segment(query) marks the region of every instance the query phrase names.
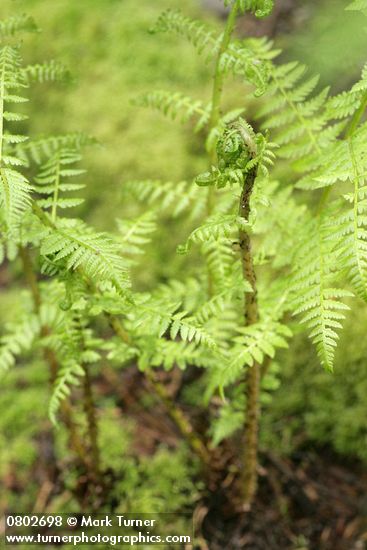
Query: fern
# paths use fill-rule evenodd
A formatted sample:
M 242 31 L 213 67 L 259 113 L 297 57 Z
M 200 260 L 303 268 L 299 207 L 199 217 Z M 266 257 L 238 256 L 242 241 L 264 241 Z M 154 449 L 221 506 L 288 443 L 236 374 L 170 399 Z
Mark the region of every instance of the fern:
M 212 239 L 217 240 L 223 237 L 228 237 L 232 236 L 235 230 L 241 228 L 248 228 L 248 223 L 244 221 L 242 217 L 231 215 L 225 215 L 219 214 L 207 219 L 206 222 L 194 230 L 187 239 L 186 243 L 178 248 L 178 252 L 183 254 L 187 253 L 192 244 L 204 243 Z
M 71 80 L 71 76 L 70 72 L 63 64 L 59 62 L 54 60 L 50 60 L 41 64 L 29 65 L 25 67 L 21 70 L 22 75 L 24 79 L 27 83 L 36 82 L 42 83 L 49 82 L 68 82 Z
M 152 29 L 152 33 L 163 32 L 174 32 L 182 36 L 191 42 L 197 49 L 199 53 L 203 53 L 204 51 L 212 56 L 218 50 L 219 46 L 220 37 L 215 36 L 214 32 L 207 29 L 205 25 L 197 21 L 184 16 L 181 12 L 169 9 L 162 13 L 159 17 L 155 25 Z
M 71 391 L 70 386 L 79 386 L 79 378 L 85 374 L 81 366 L 72 361 L 70 363 L 63 366 L 58 373 L 49 405 L 49 415 L 50 419 L 54 425 L 57 425 L 57 413 L 60 407 L 61 402 L 69 396 Z
M 0 40 L 3 40 L 13 36 L 19 32 L 38 32 L 39 30 L 33 18 L 27 15 L 23 15 L 17 16 L 13 16 L 6 19 L 0 20 Z
M 268 79 L 268 59 L 276 55 L 276 52 L 269 53 L 269 48 L 265 46 L 264 40 L 251 39 L 251 40 L 241 42 L 232 42 L 227 50 L 222 53 L 219 66 L 221 71 L 228 72 L 230 71 L 244 78 L 256 87 L 256 94 L 261 95 L 265 91 Z M 173 32 L 182 36 L 191 42 L 196 48 L 200 54 L 204 53 L 208 60 L 214 58 L 218 53 L 220 45 L 222 39 L 222 35 L 217 36 L 204 25 L 196 21 L 182 15 L 179 11 L 166 10 L 159 18 L 152 32 Z M 261 8 L 257 11 L 260 13 Z
M 341 323 L 344 318 L 344 312 L 350 308 L 340 300 L 353 295 L 349 291 L 341 289 L 335 287 L 335 265 L 337 256 L 330 245 L 330 241 L 321 220 L 317 219 L 309 224 L 307 233 L 308 237 L 300 252 L 300 265 L 295 277 L 295 290 L 297 294 L 295 301 L 295 314 L 302 314 L 302 322 L 306 324 L 310 331 L 310 337 L 316 345 L 321 364 L 328 370 L 333 370 L 334 355 L 338 337 L 337 330 L 343 328 Z
M 366 13 L 367 15 L 367 1 L 365 0 L 356 0 L 354 1 L 346 7 L 346 10 L 357 11 L 361 11 Z
M 318 82 L 318 77 L 312 77 L 302 80 L 306 67 L 295 62 L 291 62 L 280 66 L 273 66 L 271 73 L 271 82 L 267 90 L 267 101 L 258 113 L 258 117 L 266 117 L 263 127 L 276 130 L 275 139 L 279 147 L 278 154 L 286 158 L 296 159 L 307 157 L 309 161 L 320 154 L 322 148 L 327 147 L 334 135 L 326 127 L 326 118 L 323 109 L 327 99 L 328 87 L 313 97 L 309 97 L 315 89 Z M 338 125 L 334 132 L 340 131 Z
M 157 337 L 161 337 L 168 332 L 172 341 L 179 335 L 182 340 L 189 342 L 193 341 L 199 344 L 203 344 L 211 348 L 216 348 L 216 343 L 200 321 L 186 311 L 178 311 L 180 304 L 178 301 L 169 303 L 165 299 L 164 304 L 165 308 L 163 310 L 161 301 L 142 296 L 139 300 L 137 296 L 139 307 L 139 312 L 134 306 L 134 311 L 129 314 L 134 329 L 138 328 L 149 334 L 156 333 Z
M 33 315 L 29 315 L 27 319 L 22 319 L 21 321 L 9 326 L 9 330 L 8 333 L 0 338 L 0 372 L 2 375 L 14 365 L 18 356 L 30 350 L 40 333 L 40 326 L 37 317 Z
M 196 132 L 200 130 L 208 123 L 210 110 L 209 107 L 204 107 L 200 101 L 196 101 L 187 96 L 177 92 L 176 93 L 167 91 L 156 91 L 143 95 L 133 101 L 136 106 L 148 107 L 159 111 L 173 120 L 179 116 L 182 123 L 186 122 L 195 116 L 198 119 L 195 127 Z
M 240 10 L 245 11 L 249 11 L 253 13 L 256 17 L 261 18 L 268 16 L 271 12 L 273 8 L 274 0 L 237 0 Z M 228 4 L 231 2 L 228 0 L 227 3 Z
M 233 346 L 228 355 L 226 363 L 222 369 L 217 369 L 216 373 L 211 382 L 211 388 L 213 389 L 217 386 L 222 388 L 238 380 L 245 367 L 252 368 L 255 362 L 261 365 L 264 361 L 266 357 L 274 358 L 275 354 L 277 348 L 288 348 L 287 338 L 292 336 L 291 330 L 286 326 L 270 318 L 256 324 L 242 328 L 237 328 L 237 332 L 241 335 L 233 337 Z
M 118 229 L 121 234 L 121 249 L 123 254 L 135 255 L 143 253 L 142 247 L 152 240 L 148 237 L 157 230 L 156 219 L 156 215 L 152 212 L 147 212 L 136 219 L 130 220 L 117 220 Z
M 189 210 L 190 212 L 190 217 L 194 219 L 199 217 L 205 209 L 205 199 L 195 183 L 189 183 L 184 181 L 175 183 L 173 182 L 162 182 L 158 180 L 147 180 L 145 181 L 133 181 L 124 183 L 122 192 L 123 197 L 130 196 L 141 203 L 149 205 L 159 212 L 169 213 L 174 218 Z
M 65 266 L 69 270 L 75 270 L 82 268 L 85 275 L 93 281 L 97 280 L 102 281 L 109 280 L 118 291 L 125 293 L 129 285 L 126 263 L 119 254 L 119 245 L 105 234 L 95 232 L 83 223 L 75 221 L 67 222 L 65 221 L 56 228 L 48 233 L 43 240 L 41 248 L 41 253 L 47 260 L 51 260 L 53 264 Z
M 16 156 L 20 158 L 23 163 L 28 166 L 33 162 L 39 165 L 48 160 L 60 150 L 74 150 L 75 152 L 79 152 L 86 147 L 98 144 L 95 138 L 81 132 L 77 132 L 63 135 L 43 137 L 16 142 L 15 146 Z
M 367 235 L 366 231 L 367 217 L 366 189 L 365 182 L 366 177 L 365 152 L 365 141 L 366 129 L 364 125 L 353 137 L 337 144 L 326 158 L 323 170 L 319 170 L 315 176 L 315 186 L 330 186 L 341 180 L 352 184 L 353 192 L 344 194 L 344 205 L 337 201 L 335 205 L 337 209 L 330 218 L 328 223 L 332 241 L 335 247 L 335 251 L 340 267 L 347 270 L 349 278 L 353 286 L 362 299 L 367 300 L 367 275 L 366 268 L 367 252 L 366 243 Z
M 5 132 L 4 123 L 24 120 L 26 116 L 11 112 L 6 110 L 6 105 L 21 103 L 27 101 L 22 97 L 14 94 L 26 86 L 20 72 L 21 61 L 17 50 L 9 46 L 5 46 L 0 49 L 0 205 L 4 212 L 7 227 L 9 232 L 13 232 L 18 225 L 24 213 L 30 207 L 30 193 L 32 189 L 27 180 L 23 175 L 14 168 L 22 164 L 21 160 L 15 156 L 10 154 L 6 154 L 5 147 L 5 143 L 18 143 L 23 140 L 22 136 L 16 136 Z
M 84 199 L 76 198 L 65 198 L 60 195 L 65 192 L 74 192 L 84 188 L 83 184 L 69 182 L 70 178 L 79 176 L 85 172 L 84 170 L 73 168 L 72 165 L 80 161 L 82 157 L 73 150 L 61 149 L 53 155 L 43 166 L 35 181 L 38 185 L 35 186 L 35 191 L 43 196 L 48 197 L 37 202 L 42 208 L 51 210 L 51 219 L 53 223 L 56 221 L 58 208 L 63 209 L 74 207 L 80 205 Z

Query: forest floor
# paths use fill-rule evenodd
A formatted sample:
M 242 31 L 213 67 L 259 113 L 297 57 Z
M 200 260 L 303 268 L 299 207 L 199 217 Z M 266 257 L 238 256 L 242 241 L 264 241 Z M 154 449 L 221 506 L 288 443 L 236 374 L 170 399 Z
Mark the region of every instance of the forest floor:
M 311 443 L 307 442 L 291 456 L 285 457 L 268 450 L 263 450 L 260 457 L 259 488 L 257 499 L 250 513 L 232 514 L 223 508 L 215 495 L 209 493 L 198 503 L 194 514 L 197 532 L 201 540 L 197 550 L 365 550 L 367 546 L 367 470 L 357 460 L 341 458 L 329 449 L 316 449 Z M 118 385 L 122 392 L 120 405 L 126 414 L 132 416 L 137 425 L 136 450 L 139 454 L 150 454 L 161 443 L 174 447 L 179 443 L 180 437 L 175 427 L 169 419 L 163 405 L 145 411 L 135 399 L 131 400 L 138 386 L 142 391 L 144 384 L 138 372 L 131 375 L 125 371 L 123 383 Z

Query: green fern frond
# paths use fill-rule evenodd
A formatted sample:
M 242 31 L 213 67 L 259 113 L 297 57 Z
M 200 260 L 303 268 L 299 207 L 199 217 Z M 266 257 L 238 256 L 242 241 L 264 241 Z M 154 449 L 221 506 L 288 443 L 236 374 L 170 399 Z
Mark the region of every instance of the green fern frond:
M 172 324 L 170 328 L 170 336 L 173 341 L 178 334 L 183 341 L 189 341 L 187 342 L 195 341 L 196 344 L 203 344 L 211 348 L 216 348 L 216 343 L 215 341 L 204 327 L 199 324 L 196 318 L 187 314 L 188 313 L 184 311 L 174 314 L 172 317 Z
M 345 317 L 344 312 L 350 308 L 341 300 L 353 295 L 349 292 L 335 287 L 335 271 L 337 267 L 337 257 L 333 250 L 325 228 L 322 224 L 322 220 L 318 218 L 310 223 L 307 229 L 308 237 L 300 251 L 299 262 L 299 267 L 296 272 L 294 286 L 297 297 L 294 302 L 294 315 L 301 314 L 303 323 L 310 329 L 310 337 L 316 346 L 321 363 L 328 371 L 333 371 L 334 356 L 338 338 L 337 330 L 342 328 L 342 321 Z
M 30 193 L 32 189 L 25 177 L 15 170 L 8 168 L 0 168 L 0 207 L 4 209 L 6 223 L 9 230 L 11 231 L 16 227 L 21 220 L 24 213 L 29 207 L 31 203 Z
M 51 219 L 54 224 L 57 219 L 57 208 L 64 209 L 71 208 L 80 205 L 84 200 L 80 198 L 66 198 L 60 195 L 66 192 L 75 192 L 85 187 L 85 184 L 74 183 L 70 182 L 70 178 L 77 177 L 85 173 L 85 170 L 73 168 L 72 165 L 80 161 L 81 157 L 76 151 L 63 149 L 57 152 L 43 165 L 39 174 L 35 179 L 36 184 L 34 188 L 37 193 L 48 198 L 37 200 L 39 206 L 46 210 L 50 209 Z
M 20 70 L 21 61 L 18 50 L 9 46 L 5 46 L 0 49 L 0 205 L 4 212 L 5 219 L 10 233 L 18 225 L 25 211 L 29 208 L 31 187 L 25 177 L 14 168 L 23 164 L 19 158 L 7 151 L 7 144 L 18 143 L 23 140 L 22 136 L 18 136 L 5 132 L 4 123 L 24 120 L 27 117 L 6 110 L 6 105 L 27 101 L 22 97 L 15 94 L 25 86 Z
M 27 83 L 36 82 L 40 83 L 51 82 L 69 82 L 71 79 L 71 74 L 69 70 L 66 66 L 59 62 L 55 60 L 51 60 L 40 64 L 29 65 L 25 67 L 21 71 L 21 73 Z
M 264 39 L 252 39 L 239 42 L 231 42 L 227 50 L 221 54 L 219 69 L 224 72 L 231 72 L 242 77 L 256 87 L 256 95 L 264 94 L 268 79 L 268 60 L 277 55 L 278 51 L 270 53 L 270 49 Z M 166 10 L 159 18 L 153 32 L 173 32 L 185 38 L 195 46 L 200 54 L 205 53 L 207 60 L 213 59 L 217 56 L 220 44 L 222 39 L 222 35 L 217 36 L 203 24 L 183 15 L 178 11 Z
M 209 321 L 210 318 L 214 317 L 218 317 L 225 309 L 229 301 L 231 300 L 233 292 L 227 290 L 227 292 L 223 292 L 212 297 L 205 303 L 200 305 L 195 312 L 195 317 L 199 322 L 203 324 Z M 251 290 L 250 286 L 247 290 Z
M 347 9 L 345 10 L 356 11 L 361 11 L 367 14 L 367 0 L 355 0 L 345 8 Z
M 117 220 L 118 229 L 121 234 L 121 249 L 123 254 L 132 254 L 134 255 L 143 253 L 142 247 L 151 242 L 150 235 L 157 230 L 156 217 L 156 213 L 148 211 L 142 215 L 132 220 Z
M 19 16 L 13 16 L 6 19 L 0 20 L 0 41 L 5 38 L 8 38 L 13 36 L 19 32 L 39 32 L 39 29 L 36 24 L 33 18 L 24 14 Z
M 16 363 L 16 358 L 24 352 L 29 351 L 40 332 L 40 325 L 37 317 L 33 315 L 28 315 L 26 319 L 9 326 L 9 330 L 8 333 L 0 338 L 0 374 L 3 374 Z
M 150 365 L 153 367 L 158 367 L 162 366 L 165 370 L 170 370 L 177 365 L 181 370 L 185 370 L 188 365 L 195 364 L 195 360 L 197 356 L 197 347 L 195 342 L 187 342 L 179 340 L 174 341 L 170 340 L 160 339 L 155 342 L 154 351 L 150 359 Z
M 367 195 L 366 176 L 361 174 L 363 163 L 357 157 L 352 138 L 348 142 L 349 158 L 345 165 L 350 167 L 351 173 L 347 176 L 354 188 L 352 193 L 348 193 L 344 195 L 347 205 L 347 210 L 337 202 L 339 207 L 337 213 L 329 218 L 330 239 L 335 243 L 335 253 L 341 268 L 347 270 L 347 275 L 352 285 L 358 294 L 363 300 L 367 301 Z M 364 155 L 364 146 L 362 146 L 361 154 Z
M 203 243 L 202 250 L 208 269 L 211 275 L 213 285 L 216 292 L 220 292 L 232 285 L 233 281 L 231 275 L 233 273 L 235 263 L 238 262 L 238 254 L 234 252 L 233 248 L 230 244 L 227 238 L 221 238 L 214 240 L 209 240 Z
M 77 132 L 73 133 L 56 136 L 42 137 L 29 140 L 25 143 L 22 142 L 16 143 L 15 148 L 16 156 L 22 160 L 22 162 L 28 166 L 32 162 L 33 162 L 39 165 L 51 158 L 56 153 L 62 150 L 73 150 L 79 152 L 86 147 L 98 144 L 98 141 L 93 137 L 81 132 Z
M 367 137 L 367 124 L 363 124 L 353 133 L 352 140 L 346 139 L 340 139 L 329 145 L 328 150 L 323 152 L 321 166 L 297 182 L 297 187 L 301 189 L 317 189 L 335 185 L 338 181 L 343 182 L 349 181 L 353 183 L 355 180 L 356 170 L 355 163 L 358 162 L 358 169 L 359 177 L 365 177 L 367 170 L 367 161 L 365 157 L 365 141 Z M 351 143 L 353 143 L 353 147 L 351 149 Z
M 224 237 L 229 238 L 234 235 L 235 231 L 239 229 L 248 229 L 249 224 L 241 216 L 217 214 L 210 217 L 200 226 L 195 229 L 189 236 L 185 244 L 178 247 L 178 252 L 182 254 L 187 253 L 191 245 L 194 244 L 205 243 L 210 240 L 217 240 Z
M 80 377 L 85 375 L 83 368 L 77 363 L 71 360 L 59 369 L 56 380 L 54 384 L 49 405 L 49 415 L 50 419 L 54 425 L 57 425 L 57 413 L 60 407 L 61 402 L 65 400 L 71 394 L 70 386 L 78 386 Z
M 218 50 L 221 37 L 215 36 L 215 33 L 209 29 L 202 23 L 185 16 L 179 11 L 168 9 L 161 14 L 152 30 L 153 33 L 162 32 L 174 32 L 177 34 L 182 36 L 195 46 L 200 54 L 209 51 L 211 56 L 215 55 L 216 51 Z
M 330 141 L 328 134 L 323 132 L 327 122 L 324 109 L 328 94 L 328 87 L 314 96 L 310 96 L 318 84 L 318 77 L 303 78 L 306 70 L 305 66 L 293 62 L 277 66 L 273 66 L 271 72 L 271 82 L 268 87 L 266 103 L 259 109 L 258 116 L 266 118 L 262 127 L 274 130 L 275 140 L 280 146 L 278 154 L 284 158 L 297 159 L 304 157 L 320 156 L 321 149 L 327 147 Z
M 169 214 L 173 217 L 176 217 L 188 210 L 190 211 L 190 218 L 194 219 L 200 216 L 203 212 L 205 208 L 205 198 L 197 185 L 185 181 L 177 182 L 162 182 L 158 180 L 147 180 L 145 181 L 138 181 L 124 182 L 122 192 L 124 196 L 128 195 L 133 197 L 136 200 L 146 205 L 153 206 L 157 210 Z
M 239 9 L 244 12 L 244 11 L 248 11 L 254 14 L 256 17 L 261 18 L 268 16 L 271 12 L 273 8 L 274 4 L 274 0 L 236 0 L 238 3 Z
M 119 292 L 125 293 L 129 285 L 126 263 L 119 253 L 119 246 L 106 233 L 96 233 L 82 222 L 71 220 L 65 221 L 46 235 L 41 244 L 41 254 L 48 260 L 52 260 L 53 264 L 64 266 L 68 270 L 74 271 L 81 268 L 86 276 L 92 281 L 110 281 Z
M 139 333 L 144 334 L 152 335 L 156 334 L 159 338 L 168 333 L 172 341 L 178 336 L 184 341 L 189 342 L 195 342 L 197 345 L 202 344 L 210 348 L 216 348 L 216 343 L 204 326 L 197 318 L 186 311 L 179 311 L 181 304 L 177 301 L 169 301 L 166 299 L 152 297 L 148 296 L 136 296 L 136 304 L 133 309 L 128 315 L 134 330 L 139 330 Z
M 148 107 L 159 111 L 173 120 L 179 117 L 181 122 L 185 123 L 194 117 L 198 119 L 194 131 L 199 131 L 208 123 L 210 111 L 210 105 L 204 107 L 201 101 L 193 99 L 185 95 L 178 92 L 162 91 L 154 91 L 143 95 L 133 100 L 134 105 L 142 107 Z
M 238 380 L 243 374 L 244 368 L 252 368 L 255 363 L 262 365 L 266 357 L 274 358 L 277 348 L 288 348 L 287 339 L 292 336 L 292 331 L 285 325 L 269 318 L 257 323 L 246 327 L 235 329 L 241 335 L 233 337 L 233 343 L 230 349 L 226 354 L 226 360 L 222 368 L 216 368 L 210 383 L 210 391 L 212 392 L 217 388 L 224 388 Z
M 326 105 L 326 115 L 328 119 L 343 119 L 352 116 L 360 107 L 367 89 L 367 64 L 363 67 L 360 80 L 348 91 L 344 91 L 337 95 L 329 98 Z

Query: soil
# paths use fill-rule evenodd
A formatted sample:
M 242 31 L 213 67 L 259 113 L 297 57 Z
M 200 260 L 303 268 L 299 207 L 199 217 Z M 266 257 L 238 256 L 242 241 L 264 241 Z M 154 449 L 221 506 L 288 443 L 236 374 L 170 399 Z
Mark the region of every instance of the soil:
M 197 550 L 367 550 L 367 468 L 356 460 L 340 457 L 328 448 L 316 448 L 305 438 L 302 446 L 290 457 L 279 456 L 272 450 L 263 450 L 260 457 L 259 488 L 256 500 L 250 512 L 235 513 L 231 512 L 228 499 L 230 493 L 228 477 L 223 480 L 224 489 L 218 488 L 203 496 L 194 513 L 194 521 L 200 541 Z M 150 454 L 162 442 L 173 447 L 179 443 L 180 437 L 175 426 L 168 418 L 164 406 L 156 406 L 148 412 L 140 408 L 138 403 L 124 399 L 124 414 L 132 414 L 137 422 L 137 453 Z M 144 393 L 144 383 L 139 372 L 130 376 L 126 372 L 124 383 L 121 387 L 125 397 L 135 394 L 138 385 Z M 180 381 L 171 386 L 172 398 L 178 397 Z M 185 410 L 186 414 L 198 423 L 201 419 L 195 418 L 195 411 Z M 231 453 L 230 449 L 222 449 L 227 461 Z
M 251 512 L 236 515 L 223 521 L 223 515 L 213 507 L 208 509 L 201 528 L 203 537 L 207 542 L 207 548 L 211 550 L 227 549 L 236 550 L 242 549 L 255 550 L 363 550 L 367 548 L 367 474 L 359 464 L 345 464 L 330 451 L 322 449 L 315 451 L 303 451 L 287 459 L 278 457 L 268 452 L 262 453 L 261 461 L 264 466 L 261 471 L 258 495 Z

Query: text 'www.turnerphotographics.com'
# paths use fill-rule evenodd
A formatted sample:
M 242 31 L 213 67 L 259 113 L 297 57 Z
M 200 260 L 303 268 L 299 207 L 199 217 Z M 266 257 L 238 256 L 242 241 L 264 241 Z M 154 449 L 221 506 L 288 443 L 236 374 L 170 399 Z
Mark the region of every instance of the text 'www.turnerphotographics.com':
M 111 546 L 122 545 L 136 546 L 143 545 L 159 545 L 189 547 L 193 542 L 193 525 L 191 516 L 183 514 L 113 514 L 109 515 L 97 514 L 92 515 L 88 514 L 9 515 L 5 516 L 5 545 L 47 545 L 51 544 L 94 545 L 107 544 Z

